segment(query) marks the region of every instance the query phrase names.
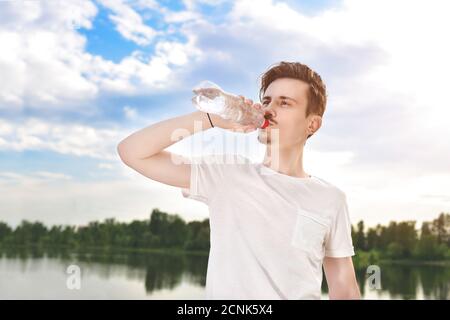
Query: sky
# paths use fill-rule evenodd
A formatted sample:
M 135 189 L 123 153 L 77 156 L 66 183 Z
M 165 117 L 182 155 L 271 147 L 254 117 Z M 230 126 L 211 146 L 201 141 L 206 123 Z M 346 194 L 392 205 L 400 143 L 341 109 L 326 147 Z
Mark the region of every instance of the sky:
M 307 64 L 321 75 L 328 88 L 328 102 L 321 129 L 305 144 L 304 167 L 307 172 L 330 182 L 346 193 L 353 224 L 362 219 L 369 226 L 403 220 L 430 221 L 443 212 L 450 212 L 450 107 L 447 96 L 450 70 L 450 43 L 448 39 L 450 2 L 446 1 L 327 0 L 313 1 L 235 0 L 181 0 L 177 1 L 133 0 L 0 0 L 0 220 L 14 226 L 24 219 L 52 224 L 82 224 L 111 217 L 126 222 L 136 219 L 147 219 L 154 208 L 173 214 L 178 214 L 188 221 L 206 219 L 209 213 L 205 204 L 183 197 L 179 188 L 165 185 L 142 176 L 122 163 L 116 151 L 118 142 L 135 131 L 160 121 L 195 111 L 191 103 L 192 88 L 202 80 L 211 80 L 227 91 L 243 95 L 257 101 L 261 73 L 279 61 L 295 61 Z M 257 142 L 257 131 L 245 135 L 214 128 L 201 135 L 196 134 L 171 146 L 168 150 L 188 156 L 204 153 L 241 153 L 256 162 L 263 159 L 264 146 Z

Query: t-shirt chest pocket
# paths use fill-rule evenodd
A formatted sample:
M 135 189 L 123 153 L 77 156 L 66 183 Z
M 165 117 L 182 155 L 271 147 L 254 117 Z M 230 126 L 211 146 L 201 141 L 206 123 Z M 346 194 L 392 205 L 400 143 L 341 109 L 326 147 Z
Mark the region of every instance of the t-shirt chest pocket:
M 323 257 L 324 249 L 324 241 L 330 226 L 330 222 L 326 218 L 322 217 L 316 213 L 302 209 L 298 209 L 296 213 L 294 229 L 291 239 L 291 245 L 295 247 L 319 257 Z

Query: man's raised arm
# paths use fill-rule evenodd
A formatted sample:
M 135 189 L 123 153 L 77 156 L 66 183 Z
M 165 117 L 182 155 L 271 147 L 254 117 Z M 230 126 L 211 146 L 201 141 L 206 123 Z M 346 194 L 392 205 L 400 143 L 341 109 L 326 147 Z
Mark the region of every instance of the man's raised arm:
M 119 155 L 121 159 L 125 164 L 148 178 L 173 186 L 185 188 L 189 188 L 190 174 L 190 165 L 184 157 L 169 152 L 164 150 L 176 142 L 199 131 L 207 130 L 211 127 L 206 113 L 199 111 L 158 122 L 133 133 L 124 139 L 118 144 L 117 149 Z M 214 124 L 219 122 L 218 116 L 210 114 L 212 120 Z

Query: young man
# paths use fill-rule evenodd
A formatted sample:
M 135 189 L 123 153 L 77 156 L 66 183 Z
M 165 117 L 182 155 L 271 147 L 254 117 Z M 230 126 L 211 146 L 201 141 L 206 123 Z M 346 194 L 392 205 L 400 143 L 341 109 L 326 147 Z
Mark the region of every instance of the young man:
M 132 168 L 151 179 L 181 188 L 182 196 L 200 201 L 208 205 L 210 214 L 211 245 L 207 271 L 206 292 L 207 299 L 320 299 L 323 267 L 328 285 L 330 299 L 359 299 L 360 295 L 351 258 L 354 254 L 351 236 L 351 227 L 345 193 L 325 180 L 305 172 L 303 166 L 303 151 L 306 140 L 320 128 L 326 104 L 326 89 L 319 75 L 307 66 L 299 63 L 283 62 L 273 66 L 262 75 L 260 95 L 262 106 L 240 95 L 249 107 L 263 108 L 271 117 L 271 123 L 266 129 L 258 129 L 258 141 L 267 145 L 263 163 L 253 163 L 243 156 L 233 154 L 234 161 L 225 160 L 220 156 L 201 157 L 191 163 L 185 158 L 164 150 L 175 142 L 171 137 L 175 130 L 183 129 L 189 134 L 194 134 L 194 121 L 201 121 L 202 130 L 208 130 L 213 126 L 228 130 L 249 132 L 257 129 L 250 126 L 242 126 L 210 113 L 211 122 L 205 113 L 198 111 L 157 123 L 134 133 L 118 144 L 118 151 L 122 161 Z

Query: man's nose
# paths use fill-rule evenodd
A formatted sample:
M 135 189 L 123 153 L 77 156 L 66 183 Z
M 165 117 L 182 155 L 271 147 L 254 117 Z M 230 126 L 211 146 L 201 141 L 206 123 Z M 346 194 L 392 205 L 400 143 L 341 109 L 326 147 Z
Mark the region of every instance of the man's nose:
M 269 106 L 264 109 L 265 113 L 265 115 L 269 117 L 271 119 L 275 119 L 276 115 L 276 111 L 270 106 Z

